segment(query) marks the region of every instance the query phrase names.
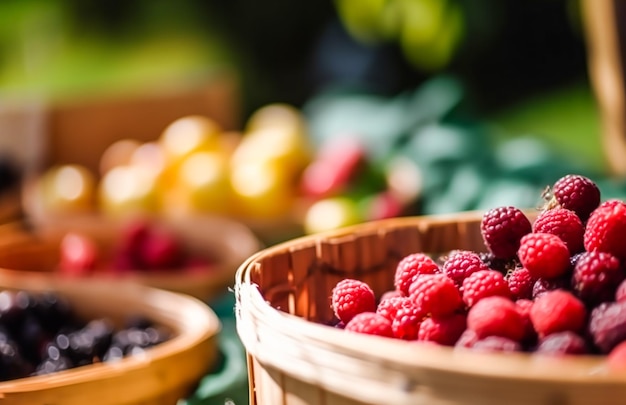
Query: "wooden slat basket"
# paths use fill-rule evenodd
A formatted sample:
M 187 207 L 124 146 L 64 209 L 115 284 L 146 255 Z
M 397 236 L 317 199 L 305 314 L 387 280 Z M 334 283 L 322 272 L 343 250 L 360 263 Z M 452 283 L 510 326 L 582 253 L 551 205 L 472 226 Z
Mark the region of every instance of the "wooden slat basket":
M 484 250 L 480 229 L 482 213 L 473 212 L 442 216 L 399 218 L 365 224 L 333 232 L 305 237 L 266 249 L 249 258 L 239 269 L 236 277 L 237 315 L 238 332 L 248 352 L 251 405 L 357 405 L 367 404 L 490 405 L 513 404 L 578 405 L 622 403 L 626 395 L 626 374 L 608 373 L 599 356 L 574 356 L 556 359 L 548 356 L 532 356 L 528 354 L 487 354 L 445 347 L 346 332 L 328 325 L 333 316 L 330 300 L 331 290 L 338 281 L 348 277 L 363 280 L 373 288 L 377 296 L 392 289 L 395 267 L 402 257 L 415 252 L 444 253 L 454 249 Z

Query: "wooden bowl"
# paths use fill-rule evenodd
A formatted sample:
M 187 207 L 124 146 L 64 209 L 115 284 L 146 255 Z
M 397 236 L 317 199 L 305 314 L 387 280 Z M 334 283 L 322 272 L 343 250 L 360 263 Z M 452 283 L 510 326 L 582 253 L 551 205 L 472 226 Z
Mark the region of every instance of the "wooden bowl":
M 158 271 L 147 271 L 135 270 L 116 273 L 97 268 L 89 277 L 98 280 L 114 280 L 120 283 L 135 283 L 187 294 L 203 300 L 207 300 L 227 291 L 227 287 L 234 285 L 234 275 L 237 268 L 246 258 L 260 249 L 260 243 L 252 231 L 242 224 L 225 218 L 204 216 L 192 217 L 187 216 L 179 218 L 153 218 L 149 220 L 171 231 L 177 236 L 190 255 L 211 261 L 210 265 L 200 266 L 192 271 L 182 271 L 178 269 L 166 269 Z M 59 217 L 40 224 L 30 232 L 17 233 L 11 237 L 5 237 L 0 246 L 0 271 L 26 273 L 33 278 L 48 279 L 60 277 L 56 270 L 60 262 L 60 240 L 69 232 L 78 232 L 93 238 L 105 254 L 111 251 L 126 223 L 124 220 L 114 220 L 95 215 L 75 215 L 64 217 Z M 67 281 L 82 282 L 78 277 Z
M 484 405 L 561 404 L 576 405 L 621 403 L 626 396 L 626 373 L 612 372 L 605 367 L 604 356 L 572 356 L 557 358 L 519 353 L 482 353 L 346 332 L 326 325 L 334 319 L 329 297 L 332 289 L 342 278 L 356 278 L 367 282 L 378 296 L 393 289 L 395 268 L 400 259 L 414 252 L 441 254 L 454 249 L 485 251 L 480 231 L 482 213 L 473 212 L 453 215 L 390 219 L 298 239 L 266 249 L 249 258 L 239 269 L 236 276 L 236 312 L 238 333 L 248 351 L 251 405 L 290 405 L 315 404 L 338 405 L 387 404 Z
M 0 273 L 0 288 L 35 292 L 53 291 L 67 298 L 78 314 L 86 319 L 106 317 L 117 323 L 130 314 L 146 316 L 153 321 L 170 329 L 174 336 L 169 340 L 146 350 L 144 356 L 130 356 L 113 363 L 97 363 L 51 374 L 0 382 L 0 402 L 9 405 L 58 404 L 71 405 L 133 405 L 138 404 L 175 405 L 178 399 L 189 395 L 195 384 L 216 362 L 218 351 L 216 342 L 221 323 L 208 306 L 192 297 L 143 286 L 128 284 L 122 285 L 93 280 L 84 280 L 79 284 L 66 282 L 62 280 L 34 278 L 14 273 Z

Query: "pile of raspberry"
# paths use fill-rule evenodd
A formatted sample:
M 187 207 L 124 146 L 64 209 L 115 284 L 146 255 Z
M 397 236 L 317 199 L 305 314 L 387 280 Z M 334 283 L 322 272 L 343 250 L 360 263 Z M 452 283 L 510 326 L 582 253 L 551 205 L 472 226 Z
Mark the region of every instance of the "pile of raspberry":
M 626 370 L 626 203 L 615 199 L 602 202 L 599 187 L 587 177 L 572 174 L 560 178 L 544 194 L 545 203 L 538 213 L 535 221 L 531 222 L 525 212 L 513 206 L 497 207 L 486 212 L 481 219 L 481 232 L 486 248 L 484 253 L 457 249 L 437 258 L 424 253 L 414 253 L 403 258 L 395 269 L 394 288 L 377 299 L 371 287 L 364 282 L 354 279 L 343 279 L 332 290 L 332 307 L 337 320 L 337 327 L 350 331 L 412 341 L 425 341 L 467 350 L 495 352 L 524 352 L 549 355 L 607 355 L 608 365 Z

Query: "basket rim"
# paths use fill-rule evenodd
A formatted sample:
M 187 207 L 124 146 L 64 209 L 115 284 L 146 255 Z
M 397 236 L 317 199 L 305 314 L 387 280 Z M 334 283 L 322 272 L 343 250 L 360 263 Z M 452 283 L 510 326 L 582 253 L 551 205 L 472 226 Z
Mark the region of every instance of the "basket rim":
M 571 385 L 594 385 L 611 386 L 626 383 L 626 372 L 609 371 L 603 360 L 607 356 L 593 355 L 582 355 L 559 357 L 533 355 L 526 353 L 481 353 L 424 343 L 409 342 L 375 336 L 350 333 L 325 325 L 316 323 L 274 308 L 268 304 L 259 290 L 251 280 L 251 274 L 257 261 L 267 256 L 321 243 L 336 238 L 371 232 L 380 232 L 387 228 L 399 226 L 423 226 L 452 220 L 459 221 L 477 220 L 482 215 L 483 211 L 469 211 L 463 213 L 406 217 L 380 220 L 322 233 L 297 238 L 265 249 L 248 258 L 238 269 L 236 275 L 237 321 L 239 335 L 249 353 L 258 360 L 284 369 L 286 364 L 263 352 L 254 335 L 250 333 L 253 328 L 245 323 L 251 320 L 263 322 L 290 339 L 290 343 L 302 346 L 306 344 L 322 347 L 328 347 L 354 359 L 366 359 L 377 365 L 390 363 L 409 371 L 437 371 L 455 374 L 491 378 L 495 380 L 510 380 Z
M 109 283 L 96 280 L 86 280 L 79 282 L 68 282 L 64 280 L 47 280 L 12 274 L 0 274 L 0 288 L 21 289 L 35 292 L 42 291 L 55 291 L 63 294 L 64 289 L 80 287 L 82 294 L 101 294 L 114 291 L 114 295 L 121 295 L 143 297 L 146 306 L 161 311 L 155 320 L 174 330 L 175 336 L 160 344 L 146 349 L 144 356 L 128 356 L 114 362 L 101 362 L 61 371 L 46 375 L 28 377 L 0 382 L 0 397 L 16 395 L 27 392 L 40 391 L 119 378 L 129 379 L 135 374 L 141 373 L 146 367 L 157 366 L 167 359 L 174 358 L 209 344 L 216 339 L 221 330 L 221 321 L 208 305 L 194 297 L 183 294 L 136 284 Z

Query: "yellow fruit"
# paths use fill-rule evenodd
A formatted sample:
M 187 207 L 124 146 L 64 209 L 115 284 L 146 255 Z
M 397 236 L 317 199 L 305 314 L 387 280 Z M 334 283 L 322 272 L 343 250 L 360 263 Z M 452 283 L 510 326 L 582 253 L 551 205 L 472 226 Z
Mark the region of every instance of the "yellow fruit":
M 169 162 L 176 163 L 192 153 L 199 151 L 216 150 L 220 148 L 220 138 L 221 129 L 215 121 L 207 117 L 196 115 L 181 118 L 171 123 L 163 132 L 159 140 L 164 150 Z
M 156 142 L 146 142 L 137 147 L 130 156 L 129 164 L 143 167 L 157 175 L 160 175 L 164 170 L 166 166 L 166 160 L 165 153 L 162 146 Z
M 289 180 L 278 165 L 267 162 L 252 161 L 232 167 L 231 174 L 231 182 L 240 214 L 248 218 L 269 219 L 288 216 L 292 207 L 294 196 L 293 188 Z
M 110 171 L 101 179 L 99 190 L 99 200 L 102 211 L 108 214 L 117 216 L 153 212 L 157 211 L 159 207 L 158 200 L 158 177 L 152 172 L 140 166 L 134 165 L 117 166 Z
M 306 133 L 306 124 L 304 118 L 298 109 L 288 104 L 274 103 L 260 108 L 253 113 L 248 120 L 245 133 L 253 132 L 260 129 L 277 127 L 288 128 L 300 133 Z
M 320 232 L 334 230 L 343 227 L 357 224 L 362 221 L 359 211 L 357 203 L 350 199 L 343 197 L 336 197 L 317 201 L 310 206 L 305 215 L 304 222 L 304 229 L 307 234 L 312 234 Z
M 83 212 L 92 209 L 94 205 L 95 184 L 96 184 L 94 175 L 86 168 L 80 165 L 63 165 L 53 167 L 46 171 L 40 180 L 39 187 L 39 193 L 44 211 L 69 213 L 74 212 Z
M 196 152 L 185 159 L 180 165 L 176 178 L 176 184 L 177 202 L 183 210 L 197 212 L 220 213 L 227 213 L 231 207 L 232 195 L 227 162 L 223 156 L 217 153 L 205 152 Z
M 114 167 L 128 164 L 136 150 L 142 144 L 138 141 L 133 139 L 122 139 L 111 144 L 105 149 L 100 158 L 99 170 L 101 176 L 105 174 Z

